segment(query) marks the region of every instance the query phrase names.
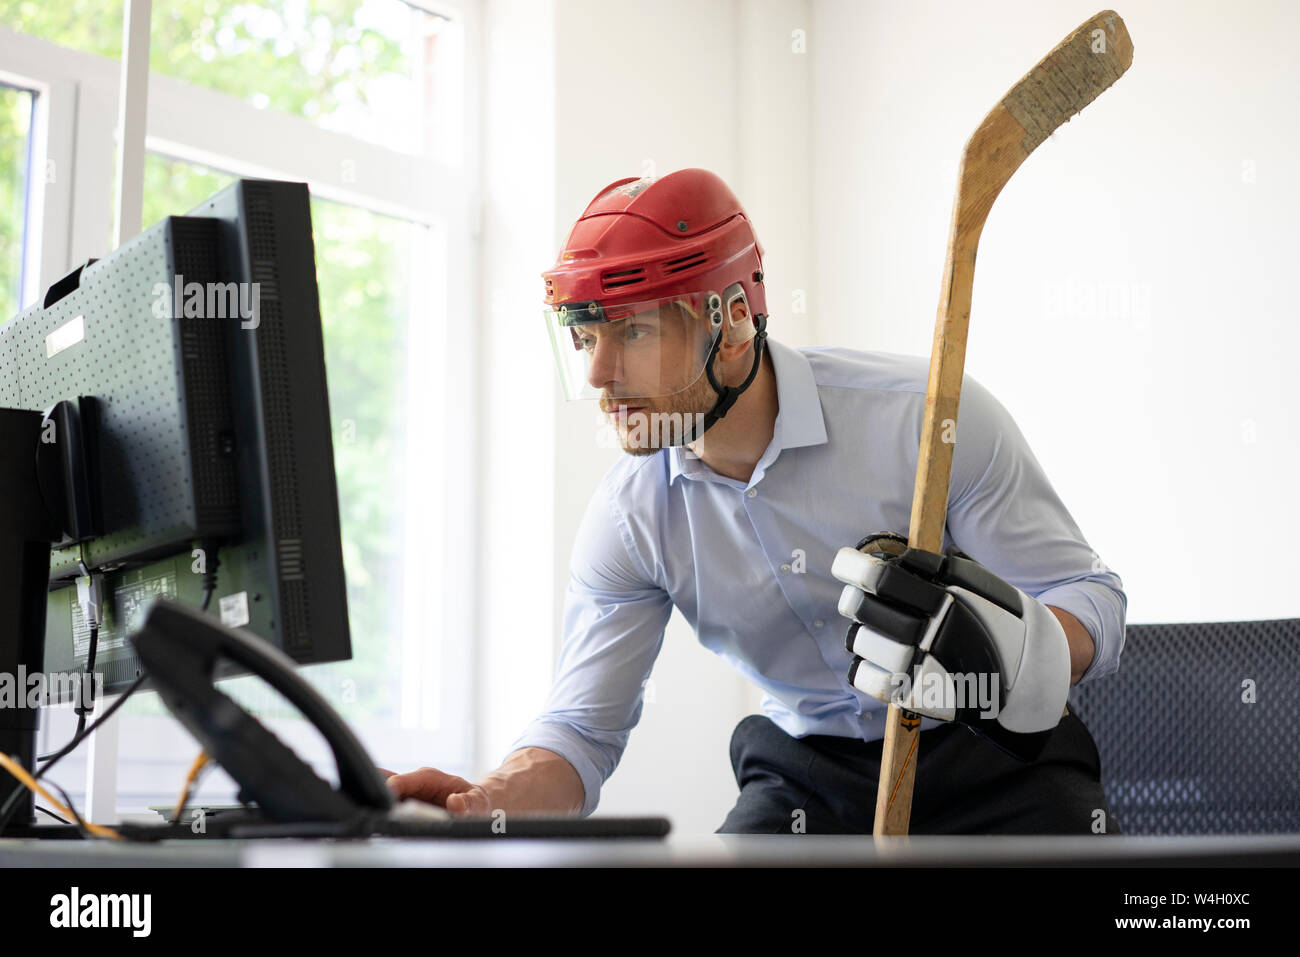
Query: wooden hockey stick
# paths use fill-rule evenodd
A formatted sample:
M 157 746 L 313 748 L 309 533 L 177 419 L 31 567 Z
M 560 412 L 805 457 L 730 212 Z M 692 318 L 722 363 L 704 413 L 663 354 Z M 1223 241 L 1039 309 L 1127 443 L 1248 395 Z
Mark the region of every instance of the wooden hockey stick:
M 993 202 L 1017 169 L 1042 141 L 1116 81 L 1132 63 L 1132 43 L 1121 17 L 1107 9 L 1079 26 L 1018 82 L 990 112 L 967 142 L 959 170 L 932 352 L 908 540 L 909 546 L 941 554 L 967 336 L 977 244 Z M 908 833 L 921 716 L 891 704 L 888 710 L 874 825 L 875 835 Z

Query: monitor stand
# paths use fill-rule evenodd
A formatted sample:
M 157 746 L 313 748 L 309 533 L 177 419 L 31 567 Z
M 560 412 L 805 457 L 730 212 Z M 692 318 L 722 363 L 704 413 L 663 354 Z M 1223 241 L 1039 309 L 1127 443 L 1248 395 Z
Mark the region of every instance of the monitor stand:
M 98 422 L 98 406 L 92 397 L 61 401 L 46 412 L 0 408 L 0 677 L 0 681 L 12 682 L 14 702 L 0 701 L 0 751 L 15 758 L 30 772 L 35 768 L 39 708 L 28 707 L 26 677 L 43 671 L 51 545 L 68 546 L 97 534 L 99 510 L 91 497 L 90 468 Z M 17 787 L 22 793 L 2 836 L 34 827 L 34 796 L 9 773 L 0 768 L 0 807 Z

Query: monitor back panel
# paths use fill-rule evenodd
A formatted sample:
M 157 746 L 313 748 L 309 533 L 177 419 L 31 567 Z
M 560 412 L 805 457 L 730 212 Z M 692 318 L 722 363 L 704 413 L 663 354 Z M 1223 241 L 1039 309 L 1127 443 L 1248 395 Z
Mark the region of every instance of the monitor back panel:
M 56 549 L 50 558 L 52 579 L 73 578 L 79 557 L 98 570 L 138 566 L 206 536 L 233 536 L 239 528 L 238 495 L 232 441 L 232 411 L 221 324 L 217 321 L 174 318 L 176 279 L 205 288 L 219 280 L 218 230 L 211 220 L 167 218 L 81 272 L 79 286 L 48 308 L 37 303 L 0 328 L 0 406 L 44 411 L 59 401 L 89 394 L 100 400 L 100 436 L 91 451 L 97 475 L 104 534 L 78 549 Z

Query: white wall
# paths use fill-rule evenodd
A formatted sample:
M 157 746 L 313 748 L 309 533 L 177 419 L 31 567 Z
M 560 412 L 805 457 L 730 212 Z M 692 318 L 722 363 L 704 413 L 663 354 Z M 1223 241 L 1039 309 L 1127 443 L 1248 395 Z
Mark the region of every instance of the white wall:
M 481 482 L 478 619 L 474 634 L 477 713 L 475 727 L 476 774 L 497 767 L 507 747 L 542 705 L 553 668 L 550 631 L 558 599 L 550 584 L 555 522 L 552 511 L 555 422 L 552 416 L 534 412 L 554 388 L 547 344 L 541 334 L 539 265 L 554 256 L 554 9 L 549 0 L 493 0 L 484 7 L 482 156 L 483 160 L 482 282 L 478 305 L 463 327 L 477 346 L 482 424 L 476 468 Z
M 1290 280 L 1296 270 L 1300 188 L 1292 172 L 1300 143 L 1295 38 L 1300 29 L 1300 5 L 1282 0 L 1221 3 L 1126 0 L 1121 9 L 1136 49 L 1129 73 L 1029 157 L 994 205 L 980 244 L 966 367 L 1010 409 L 1090 543 L 1125 582 L 1129 622 L 1255 619 L 1300 615 L 1290 544 L 1300 530 L 1291 493 L 1300 463 L 1290 362 L 1300 344 Z M 1097 11 L 1096 0 L 1001 0 L 979 3 L 818 1 L 808 55 L 813 69 L 817 338 L 830 344 L 929 355 L 958 158 L 968 136 L 1012 84 L 1072 29 Z

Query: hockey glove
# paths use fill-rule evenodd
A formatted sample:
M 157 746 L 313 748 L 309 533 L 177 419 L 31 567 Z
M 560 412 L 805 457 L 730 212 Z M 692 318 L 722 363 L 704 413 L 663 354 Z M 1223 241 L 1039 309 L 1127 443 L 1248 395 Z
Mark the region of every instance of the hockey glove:
M 841 548 L 832 566 L 833 577 L 845 583 L 838 611 L 852 621 L 845 644 L 854 657 L 847 680 L 864 693 L 922 715 L 961 723 L 1024 762 L 1036 759 L 1063 714 L 1070 682 L 1070 653 L 1064 628 L 1047 606 L 997 576 L 954 546 L 943 555 L 907 547 L 905 537 L 885 532 L 866 537 L 857 548 Z

